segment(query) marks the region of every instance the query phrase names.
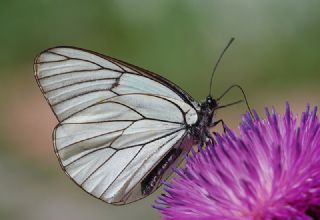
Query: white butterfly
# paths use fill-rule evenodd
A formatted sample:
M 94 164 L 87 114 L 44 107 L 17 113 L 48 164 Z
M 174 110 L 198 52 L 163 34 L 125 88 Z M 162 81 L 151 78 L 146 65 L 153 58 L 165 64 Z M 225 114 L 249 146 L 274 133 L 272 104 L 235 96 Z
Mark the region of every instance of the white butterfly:
M 160 76 L 143 69 L 107 56 L 86 50 L 72 47 L 57 47 L 46 50 L 36 57 L 34 66 L 36 79 L 41 90 L 59 122 L 53 132 L 54 149 L 63 170 L 73 181 L 91 195 L 108 203 L 117 204 L 126 204 L 140 199 L 150 194 L 159 187 L 161 180 L 166 179 L 172 172 L 171 167 L 176 166 L 189 151 L 194 143 L 201 141 L 209 136 L 208 128 L 220 122 L 213 122 L 213 111 L 220 107 L 215 100 L 208 96 L 207 100 L 201 104 L 195 101 L 185 92 L 176 85 Z

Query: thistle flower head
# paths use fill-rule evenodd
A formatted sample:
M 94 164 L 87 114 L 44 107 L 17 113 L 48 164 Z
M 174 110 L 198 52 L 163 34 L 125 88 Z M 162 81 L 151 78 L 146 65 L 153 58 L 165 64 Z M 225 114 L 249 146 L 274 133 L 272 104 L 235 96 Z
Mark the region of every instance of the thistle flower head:
M 249 114 L 244 115 L 241 123 L 239 136 L 229 129 L 221 136 L 216 134 L 215 143 L 209 144 L 203 149 L 199 148 L 199 153 L 192 152 L 193 155 L 187 158 L 185 168 L 176 170 L 177 175 L 169 183 L 165 183 L 165 193 L 157 199 L 155 206 L 163 215 L 165 219 L 221 219 L 226 220 L 293 219 L 305 220 L 320 219 L 320 124 L 316 115 L 317 107 L 311 112 L 309 106 L 300 116 L 300 122 L 298 126 L 298 116 L 294 115 L 287 104 L 284 116 L 278 115 L 273 108 L 271 113 L 266 108 L 266 118 L 261 120 L 254 111 L 255 119 L 251 118 Z

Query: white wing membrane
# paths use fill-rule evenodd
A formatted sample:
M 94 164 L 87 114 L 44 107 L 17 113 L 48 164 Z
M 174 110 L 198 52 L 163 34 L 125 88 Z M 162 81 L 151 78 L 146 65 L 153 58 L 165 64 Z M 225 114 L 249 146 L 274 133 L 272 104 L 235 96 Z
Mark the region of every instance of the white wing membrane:
M 92 70 L 87 71 L 75 72 L 71 72 L 67 74 L 64 74 L 64 76 L 60 75 L 60 77 L 48 77 L 40 79 L 40 82 L 46 92 L 66 86 L 71 85 L 78 83 L 85 82 L 89 82 L 108 79 L 114 79 L 119 77 L 121 73 L 117 72 L 113 72 L 109 70 L 101 69 L 100 70 L 90 71 Z
M 92 63 L 86 62 L 84 62 L 81 60 L 68 59 L 66 60 L 43 63 L 44 65 L 39 66 L 39 71 L 43 73 L 41 77 L 48 77 L 60 75 L 61 73 L 63 74 L 71 72 L 79 72 L 85 70 L 98 70 L 101 68 L 97 65 Z M 61 63 L 61 66 L 56 64 Z
M 72 124 L 64 123 L 57 127 L 55 135 L 56 136 L 55 143 L 58 150 L 62 150 L 68 148 L 72 148 L 75 144 L 80 145 L 84 143 L 82 142 L 89 141 L 99 141 L 99 137 L 104 138 L 102 137 L 108 138 L 103 141 L 109 143 L 108 139 L 112 136 L 119 135 L 119 131 L 121 133 L 130 126 L 133 122 L 102 122 L 100 123 L 90 123 Z M 91 142 L 90 144 L 97 144 L 97 142 L 95 143 Z M 90 146 L 85 146 L 87 150 Z
M 50 51 L 50 52 L 61 56 L 68 60 L 71 58 L 73 60 L 79 60 L 84 62 L 85 63 L 90 63 L 94 64 L 99 67 L 120 71 L 123 69 L 119 66 L 111 62 L 92 53 L 88 53 L 87 51 L 81 50 L 75 48 L 65 47 L 59 47 L 48 50 Z
M 151 94 L 169 97 L 172 98 L 182 101 L 180 97 L 175 93 L 171 90 L 159 83 L 143 76 L 136 75 L 130 74 L 123 74 L 119 82 L 120 86 L 116 87 L 113 91 L 117 92 L 119 94 L 124 94 L 140 92 L 140 93 Z
M 137 200 L 145 196 L 141 191 L 141 182 L 149 173 L 173 147 L 180 147 L 180 143 L 187 131 L 187 127 L 197 122 L 197 113 L 193 106 L 185 102 L 184 97 L 161 80 L 157 81 L 154 75 L 143 74 L 140 69 L 117 60 L 75 48 L 61 47 L 47 50 L 39 55 L 35 62 L 35 70 L 36 78 L 41 89 L 60 123 L 56 128 L 54 134 L 54 142 L 56 153 L 65 172 L 80 186 L 90 194 L 109 203 L 123 204 Z
M 49 91 L 45 93 L 48 95 L 50 103 L 53 105 L 70 100 L 75 97 L 80 96 L 83 94 L 87 94 L 91 92 L 107 90 L 110 89 L 115 82 L 115 79 L 112 80 L 103 80 L 86 82 L 70 85 L 56 89 L 52 90 L 49 90 Z
M 100 122 L 113 120 L 111 121 L 135 120 L 142 119 L 142 116 L 138 113 L 127 107 L 119 103 L 116 103 L 108 101 L 110 102 L 100 103 L 95 105 L 82 111 L 77 113 L 70 118 L 64 121 L 66 123 L 72 123 L 93 122 Z M 117 109 L 117 111 L 112 111 L 112 109 Z
M 110 158 L 110 157 L 114 155 L 116 151 L 115 150 L 106 148 L 107 149 L 97 150 L 92 152 L 85 157 L 84 157 L 80 160 L 75 160 L 77 161 L 66 166 L 66 169 L 70 176 L 78 183 L 83 183 L 89 176 L 91 174 Z

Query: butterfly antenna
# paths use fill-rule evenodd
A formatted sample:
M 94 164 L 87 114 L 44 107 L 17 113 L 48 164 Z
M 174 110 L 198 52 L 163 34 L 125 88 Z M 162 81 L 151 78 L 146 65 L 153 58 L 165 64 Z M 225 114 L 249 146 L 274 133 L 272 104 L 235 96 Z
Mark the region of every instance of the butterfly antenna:
M 225 48 L 224 49 L 220 55 L 217 62 L 216 63 L 213 69 L 213 70 L 210 81 L 209 94 L 210 97 L 211 95 L 212 87 L 213 77 L 216 70 L 223 56 L 226 51 L 230 46 L 235 39 L 236 38 L 232 37 Z

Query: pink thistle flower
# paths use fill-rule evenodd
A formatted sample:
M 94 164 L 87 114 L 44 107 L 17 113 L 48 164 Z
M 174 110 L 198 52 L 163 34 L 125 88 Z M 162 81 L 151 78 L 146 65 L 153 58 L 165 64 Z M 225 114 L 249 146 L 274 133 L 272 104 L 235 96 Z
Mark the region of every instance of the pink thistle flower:
M 317 107 L 311 112 L 309 106 L 301 115 L 300 125 L 297 126 L 298 117 L 294 115 L 287 104 L 284 116 L 278 114 L 272 109 L 271 115 L 266 108 L 266 119 L 260 119 L 254 111 L 255 119 L 251 119 L 249 114 L 244 115 L 240 127 L 240 137 L 228 128 L 224 136 L 216 135 L 216 143 L 209 144 L 203 149 L 199 148 L 199 153 L 192 152 L 193 155 L 187 158 L 185 168 L 174 170 L 178 175 L 169 183 L 165 183 L 165 193 L 158 198 L 154 207 L 160 210 L 164 219 L 204 219 L 239 220 L 303 220 L 320 219 L 320 123 L 316 115 Z

